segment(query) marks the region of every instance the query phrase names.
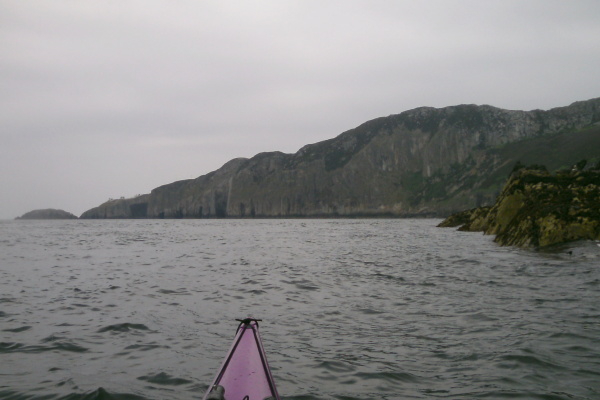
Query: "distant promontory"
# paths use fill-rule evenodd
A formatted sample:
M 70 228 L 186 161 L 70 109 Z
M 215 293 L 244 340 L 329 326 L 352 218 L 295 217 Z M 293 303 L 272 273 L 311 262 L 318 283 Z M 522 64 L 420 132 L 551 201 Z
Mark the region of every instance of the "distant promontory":
M 17 219 L 35 220 L 52 219 L 77 219 L 77 216 L 73 215 L 73 214 L 63 210 L 57 209 L 39 209 L 28 212 L 24 214 L 20 217 L 14 218 Z
M 523 168 L 519 164 L 511 175 L 494 205 L 469 210 L 451 216 L 441 223 L 440 227 L 452 227 L 459 226 L 461 231 L 483 232 L 487 234 L 496 235 L 495 240 L 498 244 L 534 248 L 541 248 L 578 240 L 600 240 L 600 163 L 588 170 L 583 169 L 587 161 L 583 160 L 571 169 L 550 173 L 542 165 Z
M 487 105 L 460 105 L 442 108 L 423 107 L 369 121 L 334 138 L 305 146 L 294 154 L 275 152 L 261 153 L 251 158 L 235 158 L 218 169 L 195 179 L 178 181 L 155 188 L 148 194 L 126 199 L 111 200 L 83 213 L 80 218 L 279 218 L 302 217 L 444 217 L 461 210 L 493 204 L 513 166 L 518 161 L 528 164 L 544 164 L 551 170 L 568 167 L 583 158 L 594 164 L 600 158 L 600 97 L 549 110 L 518 111 L 502 109 Z

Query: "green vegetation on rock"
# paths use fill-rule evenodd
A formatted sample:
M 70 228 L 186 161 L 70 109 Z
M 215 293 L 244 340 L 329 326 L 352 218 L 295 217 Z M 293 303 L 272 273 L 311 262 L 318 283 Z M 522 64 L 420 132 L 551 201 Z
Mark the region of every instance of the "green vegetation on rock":
M 586 163 L 581 161 L 569 171 L 561 171 L 553 174 L 538 166 L 523 169 L 520 165 L 511 175 L 493 206 L 465 211 L 449 217 L 438 226 L 444 227 L 457 226 L 464 231 L 482 231 L 486 234 L 496 235 L 495 241 L 502 245 L 539 248 L 577 240 L 600 240 L 600 170 L 595 168 L 588 170 L 582 170 Z

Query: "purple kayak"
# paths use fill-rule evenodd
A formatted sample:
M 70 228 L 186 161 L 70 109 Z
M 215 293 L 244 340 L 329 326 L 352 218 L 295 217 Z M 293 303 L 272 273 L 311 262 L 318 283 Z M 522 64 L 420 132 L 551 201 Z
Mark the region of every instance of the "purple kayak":
M 204 396 L 204 400 L 280 400 L 267 360 L 258 329 L 258 320 L 249 318 L 241 320 L 233 343 L 215 379 Z

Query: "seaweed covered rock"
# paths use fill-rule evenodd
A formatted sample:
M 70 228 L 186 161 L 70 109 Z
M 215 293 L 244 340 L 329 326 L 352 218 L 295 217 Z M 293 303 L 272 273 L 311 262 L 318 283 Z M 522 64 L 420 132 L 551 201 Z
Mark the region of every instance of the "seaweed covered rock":
M 592 170 L 582 171 L 577 168 L 552 174 L 541 167 L 518 169 L 510 177 L 493 206 L 471 210 L 451 216 L 438 226 L 456 226 L 461 225 L 460 230 L 467 231 L 482 231 L 486 234 L 496 235 L 495 241 L 502 245 L 512 245 L 522 247 L 543 247 L 583 239 L 600 240 L 600 171 L 596 169 Z
M 487 215 L 492 206 L 486 206 L 484 207 L 474 208 L 454 214 L 446 218 L 443 222 L 438 225 L 440 227 L 459 227 L 459 230 L 471 231 L 472 230 L 478 231 L 482 229 L 473 229 L 472 227 L 473 225 L 477 226 L 479 221 L 482 221 Z

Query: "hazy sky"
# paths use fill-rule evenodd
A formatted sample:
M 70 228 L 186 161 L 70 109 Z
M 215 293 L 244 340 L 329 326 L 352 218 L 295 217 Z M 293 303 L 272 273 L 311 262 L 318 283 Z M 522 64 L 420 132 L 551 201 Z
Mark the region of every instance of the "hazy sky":
M 216 169 L 232 158 L 249 157 L 264 151 L 296 152 L 303 145 L 329 139 L 372 118 L 394 114 L 421 106 L 441 107 L 465 103 L 487 104 L 510 109 L 546 109 L 600 96 L 600 0 L 439 0 L 290 1 L 108 0 L 58 0 L 54 1 L 0 0 L 0 219 L 13 218 L 36 208 L 61 208 L 78 215 L 110 198 L 130 197 L 166 183 L 196 177 Z

